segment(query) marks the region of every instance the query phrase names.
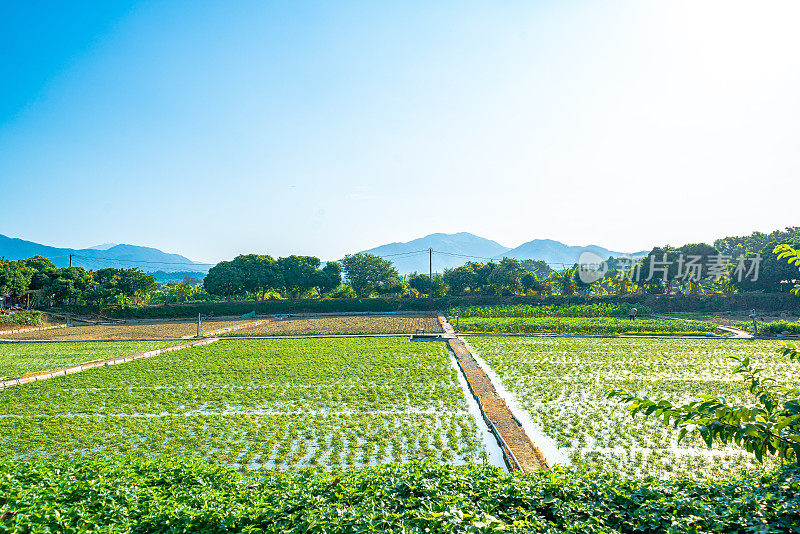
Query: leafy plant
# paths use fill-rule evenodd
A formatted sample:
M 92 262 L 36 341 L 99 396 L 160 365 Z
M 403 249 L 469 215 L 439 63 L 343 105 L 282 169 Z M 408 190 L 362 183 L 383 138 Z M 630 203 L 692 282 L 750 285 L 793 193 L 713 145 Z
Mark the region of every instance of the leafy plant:
M 797 461 L 800 456 L 800 388 L 778 385 L 773 378 L 763 376 L 763 369 L 756 367 L 749 357 L 729 356 L 738 363 L 733 372 L 742 376 L 754 398 L 753 405 L 730 402 L 723 397 L 704 394 L 689 403 L 675 406 L 669 400 L 652 400 L 646 397 L 639 397 L 624 390 L 610 390 L 607 396 L 628 404 L 628 410 L 634 415 L 638 413 L 659 419 L 665 424 L 671 424 L 676 428 L 680 428 L 679 443 L 689 432 L 696 431 L 710 448 L 716 440 L 723 444 L 734 443 L 754 455 L 760 463 L 766 455 L 775 455 L 785 461 Z M 784 343 L 779 352 L 793 361 L 800 361 L 800 353 L 796 345 Z

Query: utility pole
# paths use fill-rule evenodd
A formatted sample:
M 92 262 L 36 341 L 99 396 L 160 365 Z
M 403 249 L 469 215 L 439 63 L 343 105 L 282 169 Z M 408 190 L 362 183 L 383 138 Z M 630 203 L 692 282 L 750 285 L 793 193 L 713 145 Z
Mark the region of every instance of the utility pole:
M 202 314 L 198 313 L 197 324 L 197 332 L 196 337 L 199 338 L 200 338 L 201 332 L 201 315 Z
M 429 279 L 431 282 L 432 284 L 432 248 L 429 248 Z
M 72 265 L 72 259 L 74 255 L 70 253 L 69 256 L 69 266 L 71 269 Z

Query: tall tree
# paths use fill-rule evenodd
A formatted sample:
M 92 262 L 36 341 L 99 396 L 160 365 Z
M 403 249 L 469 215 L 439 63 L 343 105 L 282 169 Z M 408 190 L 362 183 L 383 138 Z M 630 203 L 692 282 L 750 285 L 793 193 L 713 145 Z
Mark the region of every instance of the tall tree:
M 318 269 L 320 262 L 319 258 L 308 256 L 299 256 L 293 255 L 288 257 L 279 259 L 277 263 L 278 267 L 283 279 L 284 287 L 290 296 L 294 298 L 299 298 L 306 292 L 315 287 L 317 283 Z
M 342 260 L 342 268 L 347 281 L 359 297 L 369 296 L 372 292 L 382 290 L 396 285 L 400 279 L 399 274 L 394 266 L 388 261 L 378 256 L 367 253 L 358 253 L 345 256 Z

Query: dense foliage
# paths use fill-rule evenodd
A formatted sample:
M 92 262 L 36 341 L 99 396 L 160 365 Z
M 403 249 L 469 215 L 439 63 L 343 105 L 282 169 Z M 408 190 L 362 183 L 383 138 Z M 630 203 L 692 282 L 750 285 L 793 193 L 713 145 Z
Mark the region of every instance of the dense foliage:
M 399 274 L 391 262 L 373 254 L 365 253 L 346 255 L 342 260 L 342 266 L 345 278 L 358 297 L 367 297 L 376 292 L 380 294 L 395 293 L 402 291 L 402 284 Z
M 765 322 L 759 321 L 756 323 L 758 334 L 776 335 L 786 333 L 794 335 L 800 334 L 800 322 L 792 322 L 783 320 Z M 737 321 L 735 324 L 736 328 L 752 332 L 753 328 L 753 321 Z
M 210 269 L 203 282 L 203 286 L 209 294 L 230 298 L 239 295 L 253 295 L 257 298 L 262 298 L 269 292 L 278 291 L 292 297 L 296 298 L 315 289 L 319 295 L 335 290 L 341 284 L 341 266 L 335 262 L 328 262 L 321 270 L 319 258 L 308 256 L 291 256 L 275 260 L 270 256 L 250 254 L 237 256 L 234 260 L 221 262 Z
M 14 325 L 19 326 L 37 326 L 42 325 L 43 321 L 41 312 L 33 310 L 34 311 L 16 311 L 9 313 L 0 313 L 0 326 Z
M 273 533 L 353 533 L 357 532 L 432 533 L 545 532 L 549 534 L 598 532 L 617 533 L 786 533 L 800 530 L 800 472 L 793 466 L 759 478 L 713 482 L 662 481 L 624 478 L 610 473 L 573 470 L 530 474 L 504 474 L 495 468 L 471 465 L 458 467 L 422 462 L 328 472 L 313 470 L 286 471 L 270 470 L 255 477 L 196 461 L 123 459 L 105 460 L 99 458 L 84 462 L 42 463 L 0 463 L 0 532 L 149 533 L 205 532 L 210 533 L 258 532 Z

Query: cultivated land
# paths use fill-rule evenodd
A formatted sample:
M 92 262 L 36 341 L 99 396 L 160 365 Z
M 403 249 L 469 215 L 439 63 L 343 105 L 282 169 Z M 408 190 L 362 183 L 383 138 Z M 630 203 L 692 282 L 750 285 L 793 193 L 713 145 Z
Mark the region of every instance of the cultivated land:
M 443 343 L 411 343 L 403 339 L 319 339 L 315 340 L 224 340 L 213 344 L 0 391 L 0 458 L 13 459 L 119 455 L 197 457 L 216 463 L 246 468 L 316 464 L 343 466 L 399 461 L 424 457 L 455 463 L 478 461 L 482 451 L 474 418 L 467 411 L 467 403 Z
M 90 343 L 0 343 L 0 378 L 19 377 L 32 373 L 41 371 L 59 369 L 78 364 L 96 360 L 113 358 L 170 346 L 177 342 L 118 342 L 112 343 L 102 342 Z M 13 398 L 13 393 L 9 395 Z
M 673 320 L 647 317 L 634 320 L 614 317 L 492 317 L 486 318 L 474 317 L 459 319 L 459 331 L 466 333 L 510 333 L 515 334 L 526 333 L 549 334 L 626 335 L 704 335 L 715 331 L 716 325 L 708 322 L 688 320 Z
M 176 320 L 128 321 L 118 324 L 85 325 L 5 335 L 6 339 L 19 340 L 49 340 L 112 339 L 148 339 L 177 338 L 196 335 L 197 331 L 197 319 L 180 319 Z M 204 332 L 208 332 L 219 329 L 246 324 L 254 319 L 219 318 L 202 320 L 202 328 Z
M 245 329 L 226 335 L 235 336 L 268 335 L 312 335 L 359 334 L 383 334 L 394 333 L 409 334 L 421 329 L 427 332 L 442 332 L 441 326 L 436 315 L 426 314 L 400 314 L 396 315 L 355 315 L 277 318 L 271 320 L 267 324 Z
M 631 417 L 623 405 L 604 397 L 608 389 L 626 389 L 639 396 L 684 401 L 702 393 L 722 396 L 744 402 L 749 398 L 741 379 L 729 372 L 732 365 L 726 355 L 748 356 L 780 383 L 797 385 L 800 374 L 800 364 L 788 364 L 786 358 L 775 353 L 778 343 L 765 341 L 653 339 L 485 338 L 470 338 L 469 343 L 501 379 L 504 386 L 514 394 L 530 419 L 565 452 L 571 457 L 573 463 L 635 476 L 650 475 L 665 478 L 687 477 L 692 478 L 719 477 L 731 479 L 735 474 L 775 468 L 769 460 L 761 468 L 740 448 L 716 446 L 710 451 L 697 437 L 690 434 L 681 444 L 677 444 L 678 431 L 654 421 Z

